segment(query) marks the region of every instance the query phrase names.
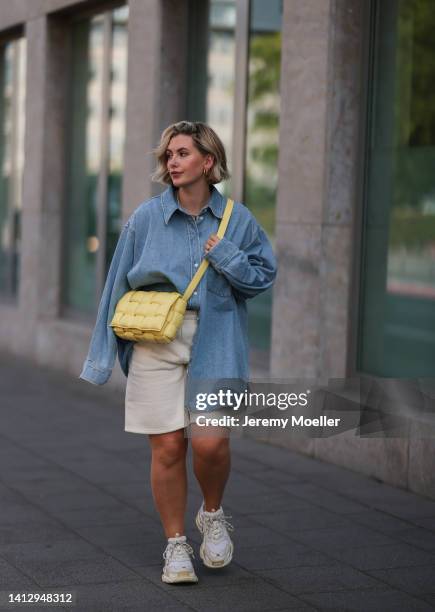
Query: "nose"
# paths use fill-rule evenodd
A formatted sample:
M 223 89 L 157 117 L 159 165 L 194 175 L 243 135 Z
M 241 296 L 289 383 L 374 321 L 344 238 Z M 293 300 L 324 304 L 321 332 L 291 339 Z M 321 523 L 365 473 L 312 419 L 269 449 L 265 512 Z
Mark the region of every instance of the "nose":
M 168 161 L 168 165 L 167 163 L 169 169 L 175 168 L 178 164 L 178 160 L 177 160 L 176 156 L 172 156 Z

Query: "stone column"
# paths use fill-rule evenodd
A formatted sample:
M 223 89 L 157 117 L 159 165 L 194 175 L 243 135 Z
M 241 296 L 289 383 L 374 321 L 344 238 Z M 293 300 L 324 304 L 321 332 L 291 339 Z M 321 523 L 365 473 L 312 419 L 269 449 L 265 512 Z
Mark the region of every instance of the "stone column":
M 12 343 L 17 352 L 31 356 L 36 349 L 38 341 L 38 322 L 58 317 L 60 298 L 61 258 L 61 224 L 64 181 L 64 121 L 65 35 L 61 23 L 42 16 L 27 22 L 25 34 L 27 43 L 25 149 L 25 170 L 23 182 L 22 247 L 18 309 L 8 320 L 12 331 Z
M 185 63 L 187 39 L 186 33 L 188 3 L 174 0 L 129 0 L 128 71 L 126 133 L 126 142 L 124 160 L 123 191 L 123 216 L 126 220 L 142 201 L 161 191 L 161 186 L 151 183 L 150 176 L 154 167 L 153 149 L 157 143 L 161 132 L 168 124 L 182 119 L 185 111 L 186 95 L 186 68 Z
M 318 377 L 321 372 L 321 311 L 322 277 L 325 271 L 322 259 L 324 247 L 322 237 L 327 176 L 328 89 L 330 73 L 329 55 L 330 19 L 332 0 L 302 2 L 292 0 L 284 3 L 281 70 L 281 96 L 279 174 L 276 219 L 276 242 L 279 270 L 274 292 L 271 373 L 273 377 Z

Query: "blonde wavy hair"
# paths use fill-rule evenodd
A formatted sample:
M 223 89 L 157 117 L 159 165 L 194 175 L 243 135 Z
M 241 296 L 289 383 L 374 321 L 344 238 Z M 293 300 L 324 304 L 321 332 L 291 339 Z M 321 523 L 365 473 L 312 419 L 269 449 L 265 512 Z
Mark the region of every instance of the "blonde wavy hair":
M 159 145 L 153 151 L 157 160 L 157 165 L 151 177 L 153 181 L 171 185 L 172 181 L 167 168 L 167 164 L 166 151 L 169 145 L 170 140 L 175 136 L 182 134 L 191 136 L 194 144 L 199 151 L 204 155 L 210 154 L 214 159 L 214 164 L 206 176 L 206 178 L 209 184 L 215 184 L 220 182 L 229 178 L 230 174 L 227 167 L 227 160 L 224 146 L 221 140 L 213 129 L 203 122 L 197 122 L 181 121 L 167 127 L 163 132 L 161 136 Z

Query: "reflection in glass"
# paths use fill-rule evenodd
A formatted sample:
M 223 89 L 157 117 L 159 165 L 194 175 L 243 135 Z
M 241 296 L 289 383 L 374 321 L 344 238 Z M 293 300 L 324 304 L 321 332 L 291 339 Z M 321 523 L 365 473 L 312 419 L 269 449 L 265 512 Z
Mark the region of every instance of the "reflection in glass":
M 94 312 L 95 301 L 96 267 L 99 240 L 97 234 L 97 183 L 100 164 L 99 135 L 102 107 L 101 95 L 103 74 L 103 18 L 99 16 L 89 20 L 85 20 L 74 24 L 72 35 L 72 63 L 70 121 L 69 166 L 68 202 L 66 230 L 67 257 L 64 273 L 64 300 L 66 304 L 81 311 Z
M 107 218 L 106 271 L 109 268 L 121 229 L 122 211 L 121 213 L 123 153 L 125 128 L 127 83 L 127 29 L 128 7 L 122 7 L 113 12 L 112 29 L 111 72 L 110 97 L 109 136 L 109 160 Z
M 206 121 L 217 133 L 225 146 L 230 172 L 232 165 L 234 85 L 235 73 L 235 39 L 236 5 L 234 0 L 211 0 L 207 11 L 207 2 L 200 0 L 200 3 L 196 2 L 191 3 L 193 8 L 190 23 L 195 24 L 197 19 L 204 21 L 204 26 L 191 33 L 189 55 L 189 75 L 187 119 L 194 121 Z M 231 195 L 231 180 L 215 186 L 226 195 Z
M 282 4 L 281 0 L 270 0 L 266 3 L 259 0 L 252 0 L 251 5 L 249 43 L 249 71 L 247 117 L 245 187 L 245 201 L 267 233 L 273 245 L 275 244 L 275 208 L 278 176 L 277 171 L 280 102 L 279 87 L 281 56 L 281 36 Z M 250 343 L 256 350 L 256 358 L 264 367 L 268 367 L 268 353 L 270 348 L 272 294 L 272 289 L 256 297 L 249 304 Z
M 0 205 L 0 292 L 3 298 L 16 298 L 18 291 L 21 243 L 22 186 L 24 162 L 25 98 L 26 42 L 23 37 L 3 44 L 0 48 Z
M 93 314 L 99 299 L 99 288 L 104 280 L 100 278 L 98 262 L 102 247 L 105 266 L 104 279 L 114 251 L 121 227 L 121 196 L 126 87 L 127 31 L 128 7 L 123 7 L 110 12 L 75 22 L 72 31 L 72 72 L 71 81 L 68 159 L 67 211 L 65 229 L 65 266 L 63 278 L 64 286 L 64 304 L 78 312 Z M 106 27 L 109 15 L 110 29 Z M 109 85 L 105 86 L 107 74 Z M 107 219 L 102 225 L 101 218 Z
M 364 240 L 365 254 L 362 273 L 362 311 L 359 341 L 359 368 L 368 373 L 385 376 L 432 376 L 435 370 L 435 93 L 433 86 L 435 79 L 435 14 L 432 0 L 394 0 L 387 3 L 377 2 L 374 52 L 373 83 L 367 176 L 367 204 Z

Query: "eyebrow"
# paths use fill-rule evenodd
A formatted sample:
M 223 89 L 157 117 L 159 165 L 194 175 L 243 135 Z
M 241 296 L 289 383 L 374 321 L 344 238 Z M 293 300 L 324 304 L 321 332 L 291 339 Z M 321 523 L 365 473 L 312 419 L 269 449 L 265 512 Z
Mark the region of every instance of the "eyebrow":
M 177 149 L 178 152 L 184 150 L 188 151 L 189 149 L 187 147 L 183 146 Z M 171 151 L 173 150 L 168 147 L 165 152 L 173 152 Z

